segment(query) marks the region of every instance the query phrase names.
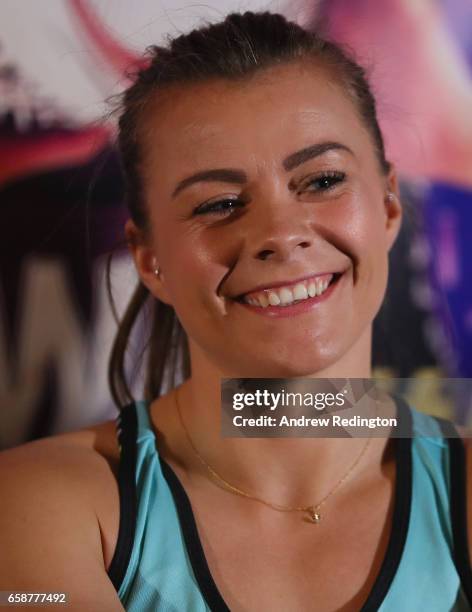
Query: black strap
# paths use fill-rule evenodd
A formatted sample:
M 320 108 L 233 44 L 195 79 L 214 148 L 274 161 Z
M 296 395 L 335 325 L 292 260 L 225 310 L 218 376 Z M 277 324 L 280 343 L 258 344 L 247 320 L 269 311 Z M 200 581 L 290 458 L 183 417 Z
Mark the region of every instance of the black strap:
M 448 441 L 450 460 L 450 512 L 453 540 L 453 552 L 454 562 L 461 581 L 462 587 L 472 610 L 472 577 L 471 560 L 468 541 L 466 457 L 464 443 L 453 423 L 444 419 L 436 417 L 444 436 Z
M 134 403 L 123 407 L 117 419 L 117 429 L 120 448 L 120 459 L 118 475 L 118 480 L 120 507 L 120 517 L 118 537 L 114 554 L 107 573 L 117 592 L 124 578 L 129 562 L 133 546 L 137 514 L 137 495 L 135 477 L 137 450 L 136 442 L 137 436 L 137 420 L 136 407 Z
M 163 474 L 168 484 L 174 498 L 186 546 L 194 573 L 201 592 L 212 612 L 230 612 L 230 609 L 225 602 L 214 581 L 207 562 L 198 532 L 195 519 L 190 501 L 184 488 L 177 476 L 169 464 L 160 456 L 160 462 Z
M 410 520 L 412 496 L 412 442 L 411 438 L 413 429 L 411 412 L 409 406 L 401 395 L 391 394 L 396 404 L 396 414 L 399 424 L 398 429 L 405 433 L 406 437 L 394 439 L 396 462 L 396 475 L 394 488 L 393 511 L 390 536 L 385 555 L 380 570 L 373 587 L 360 612 L 377 612 L 385 599 L 399 567 L 405 546 Z

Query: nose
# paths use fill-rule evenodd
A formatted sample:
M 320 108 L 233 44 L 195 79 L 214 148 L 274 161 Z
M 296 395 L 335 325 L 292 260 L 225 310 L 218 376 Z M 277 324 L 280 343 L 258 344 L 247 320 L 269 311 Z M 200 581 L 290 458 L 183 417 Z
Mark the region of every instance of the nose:
M 298 251 L 309 248 L 313 243 L 312 233 L 309 226 L 303 219 L 303 213 L 299 210 L 292 210 L 288 214 L 278 215 L 269 209 L 264 219 L 258 219 L 258 229 L 257 234 L 253 236 L 252 254 L 254 259 L 261 260 L 286 261 L 298 255 Z

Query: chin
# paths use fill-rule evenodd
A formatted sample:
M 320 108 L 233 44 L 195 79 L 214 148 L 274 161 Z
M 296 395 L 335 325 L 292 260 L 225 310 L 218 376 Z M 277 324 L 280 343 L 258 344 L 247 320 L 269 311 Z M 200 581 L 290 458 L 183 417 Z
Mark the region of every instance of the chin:
M 255 359 L 250 359 L 246 354 L 246 362 L 243 368 L 238 367 L 237 371 L 242 373 L 232 376 L 240 378 L 244 377 L 253 378 L 290 378 L 309 377 L 318 372 L 322 372 L 334 364 L 339 359 L 335 356 L 331 355 L 332 356 L 318 355 L 310 357 L 299 355 L 283 359 L 281 354 L 277 358 L 265 356 L 265 358 Z

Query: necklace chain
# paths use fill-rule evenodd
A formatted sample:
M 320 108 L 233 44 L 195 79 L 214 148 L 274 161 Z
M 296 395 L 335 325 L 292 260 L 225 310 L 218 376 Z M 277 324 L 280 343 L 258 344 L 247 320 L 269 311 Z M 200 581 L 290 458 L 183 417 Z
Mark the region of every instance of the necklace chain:
M 298 511 L 308 513 L 310 517 L 308 522 L 319 523 L 321 519 L 319 510 L 325 503 L 341 486 L 348 478 L 360 461 L 367 450 L 372 439 L 371 434 L 359 454 L 346 473 L 339 479 L 335 485 L 317 504 L 306 506 L 286 506 L 267 501 L 241 490 L 228 482 L 211 467 L 203 458 L 195 446 L 191 437 L 183 420 L 178 399 L 178 390 L 174 389 L 174 398 L 181 425 L 194 452 L 200 461 L 219 484 L 223 484 L 224 488 L 234 493 L 260 502 L 267 506 L 279 511 Z

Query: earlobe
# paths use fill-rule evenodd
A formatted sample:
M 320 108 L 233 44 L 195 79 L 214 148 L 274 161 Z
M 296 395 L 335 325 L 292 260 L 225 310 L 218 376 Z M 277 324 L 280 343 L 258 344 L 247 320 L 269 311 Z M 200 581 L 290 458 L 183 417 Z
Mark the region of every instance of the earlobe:
M 159 278 L 161 273 L 160 268 L 157 263 L 157 261 L 155 257 L 154 260 L 154 272 L 155 276 Z
M 136 270 L 142 282 L 156 298 L 170 305 L 171 301 L 167 293 L 164 283 L 164 277 L 161 269 L 157 262 L 155 251 L 152 245 L 139 228 L 138 229 L 131 219 L 125 223 L 125 232 L 129 249 L 134 261 Z
M 392 166 L 388 176 L 386 193 L 384 199 L 384 205 L 386 216 L 386 226 L 388 245 L 388 250 L 390 250 L 394 243 L 401 228 L 402 216 L 402 205 L 400 200 L 397 175 L 393 166 Z
M 138 255 L 138 259 L 137 268 L 142 282 L 147 286 L 149 290 L 155 297 L 171 306 L 171 301 L 168 295 L 165 283 L 165 279 L 161 268 L 158 264 L 155 255 L 151 252 L 143 250 Z
M 173 305 L 168 293 L 162 269 L 158 263 L 156 257 L 149 247 L 142 247 L 138 252 L 137 256 L 135 259 L 137 270 L 142 282 L 145 284 L 151 293 L 153 295 L 161 301 L 169 305 Z

